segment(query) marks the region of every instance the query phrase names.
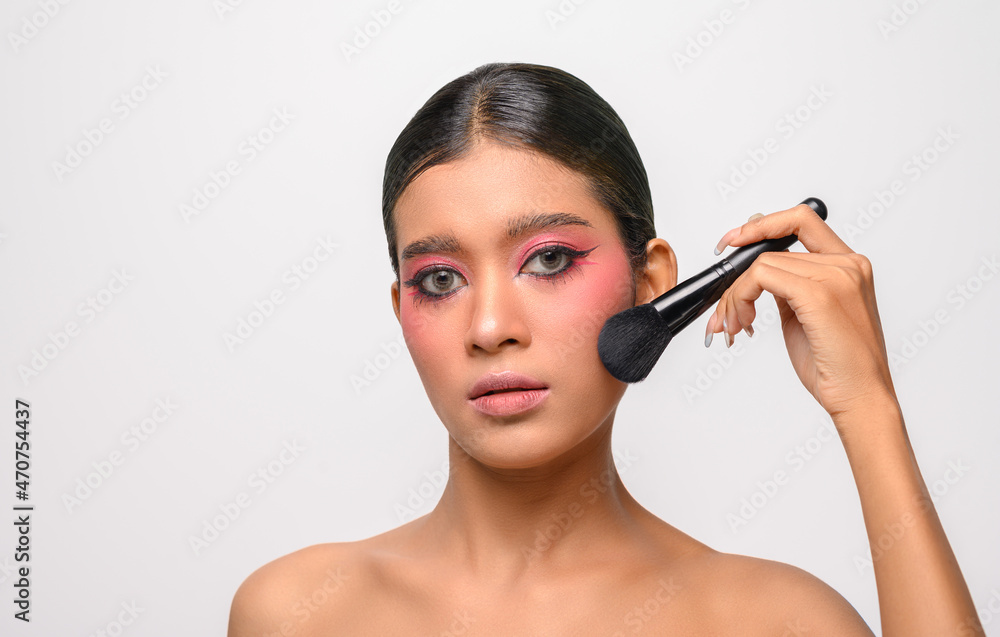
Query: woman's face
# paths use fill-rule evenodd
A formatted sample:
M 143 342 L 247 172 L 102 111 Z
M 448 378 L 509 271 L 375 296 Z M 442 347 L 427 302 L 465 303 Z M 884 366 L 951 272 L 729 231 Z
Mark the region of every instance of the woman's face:
M 435 411 L 457 443 L 473 458 L 491 467 L 512 469 L 541 466 L 575 448 L 611 418 L 627 386 L 607 373 L 597 353 L 597 337 L 607 317 L 632 306 L 633 292 L 629 260 L 610 213 L 589 194 L 584 178 L 541 154 L 483 141 L 465 158 L 427 169 L 408 186 L 396 204 L 395 213 L 402 285 L 392 284 L 393 305 L 408 348 Z M 494 398 L 471 400 L 475 384 L 486 376 L 508 371 L 526 375 L 545 387 Z

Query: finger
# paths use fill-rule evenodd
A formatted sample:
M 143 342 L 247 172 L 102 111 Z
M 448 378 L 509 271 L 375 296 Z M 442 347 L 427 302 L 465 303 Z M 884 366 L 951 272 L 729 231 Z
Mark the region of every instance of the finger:
M 771 264 L 761 264 L 754 276 L 745 278 L 728 289 L 719 303 L 721 320 L 720 324 L 725 326 L 723 330 L 727 345 L 731 346 L 735 339 L 735 334 L 747 325 L 751 325 L 756 316 L 755 303 L 765 291 L 770 291 L 775 298 L 793 299 L 805 293 L 808 285 L 815 283 L 808 277 Z
M 709 347 L 715 332 L 721 331 L 726 347 L 731 347 L 735 341 L 735 334 L 742 329 L 751 338 L 754 333 L 752 322 L 755 317 L 755 310 L 753 300 L 749 301 L 750 311 L 743 316 L 745 320 L 741 322 L 739 313 L 735 310 L 734 297 L 727 292 L 720 299 L 715 311 L 709 321 L 706 331 L 705 347 Z
M 780 318 L 782 325 L 785 325 L 795 314 L 788 303 L 784 298 L 778 296 L 773 298 L 775 299 L 778 309 Z
M 706 326 L 705 347 L 709 347 L 713 339 L 714 333 L 721 329 L 724 330 L 722 326 L 717 327 L 717 322 L 716 315 L 724 316 L 724 312 L 717 306 L 716 311 L 710 318 Z M 748 219 L 748 223 L 764 216 L 764 214 L 759 212 L 752 214 Z M 749 336 L 753 337 L 753 326 L 748 324 L 743 329 Z M 721 245 L 715 249 L 715 255 L 721 254 Z M 727 346 L 730 346 L 731 344 L 727 337 Z M 787 247 L 784 252 L 788 251 Z
M 742 329 L 750 336 L 754 335 L 751 324 L 756 317 L 755 302 L 766 288 L 777 298 L 789 298 L 787 289 L 770 287 L 774 281 L 780 280 L 778 272 L 800 278 L 795 292 L 801 294 L 805 291 L 804 285 L 821 285 L 828 295 L 842 298 L 859 290 L 866 298 L 872 285 L 872 274 L 867 258 L 856 253 L 844 254 L 815 254 L 780 252 L 765 253 L 759 256 L 745 273 L 738 278 L 723 295 L 707 327 L 706 340 L 709 344 L 708 332 L 724 331 L 727 345 L 731 345 L 737 332 Z
M 770 251 L 764 252 L 754 259 L 754 264 L 758 261 L 780 264 L 784 267 L 797 268 L 809 268 L 811 272 L 816 269 L 811 266 L 819 266 L 820 269 L 832 266 L 844 267 L 859 270 L 864 270 L 863 263 L 867 258 L 860 254 L 852 252 L 842 253 L 820 253 L 792 252 L 786 249 L 781 251 Z
M 745 323 L 741 323 L 732 308 L 732 300 L 729 294 L 725 294 L 720 299 L 706 326 L 705 347 L 710 347 L 715 333 L 721 331 L 727 347 L 731 347 L 735 341 L 735 333 L 742 329 L 749 337 L 753 337 L 754 331 L 751 323 L 755 315 L 751 314 Z
M 731 346 L 727 328 L 728 326 L 723 323 L 723 318 L 726 314 L 725 303 L 725 296 L 719 300 L 706 325 L 706 333 L 704 344 L 706 348 L 710 346 L 715 333 L 723 330 L 726 341 L 727 347 Z
M 865 256 L 854 253 L 844 254 L 802 253 L 784 250 L 761 254 L 754 262 L 768 263 L 785 269 L 804 277 L 809 277 L 819 281 L 829 280 L 837 273 L 829 267 L 834 267 L 857 271 L 866 278 L 870 278 L 868 269 L 862 262 L 867 260 Z M 723 330 L 723 319 L 727 317 L 726 311 L 729 297 L 743 278 L 755 275 L 749 271 L 755 267 L 751 263 L 751 267 L 734 282 L 723 296 L 709 320 L 706 327 L 706 336 Z M 745 320 L 740 321 L 745 328 L 756 317 L 751 311 L 745 314 L 739 313 Z M 735 334 L 736 328 L 730 331 Z
M 741 325 L 745 325 L 756 317 L 754 302 L 765 289 L 775 296 L 786 299 L 793 309 L 801 304 L 801 299 L 817 299 L 825 306 L 838 307 L 843 311 L 851 305 L 852 299 L 861 299 L 866 305 L 874 302 L 874 287 L 871 266 L 866 256 L 854 253 L 846 254 L 826 254 L 778 253 L 763 253 L 737 281 L 726 291 L 730 297 L 726 302 L 728 321 L 733 333 Z M 788 290 L 772 287 L 774 281 L 782 281 L 781 274 L 789 274 L 797 277 L 796 296 L 791 296 Z M 767 279 L 768 272 L 772 280 Z M 792 281 L 786 277 L 784 281 Z
M 801 204 L 790 209 L 756 217 L 752 215 L 748 222 L 727 232 L 720 240 L 715 249 L 716 254 L 720 254 L 726 246 L 738 247 L 769 238 L 778 238 L 794 234 L 806 249 L 812 253 L 832 252 L 836 253 L 853 252 L 845 242 L 806 204 Z

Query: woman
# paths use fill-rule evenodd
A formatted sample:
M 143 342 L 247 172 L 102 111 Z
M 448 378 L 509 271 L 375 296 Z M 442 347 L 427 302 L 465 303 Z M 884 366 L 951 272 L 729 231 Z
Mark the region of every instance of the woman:
M 315 545 L 268 563 L 246 579 L 233 600 L 229 635 L 662 635 L 872 635 L 848 601 L 819 579 L 791 565 L 715 551 L 654 516 L 631 497 L 616 472 L 610 445 L 616 408 L 627 387 L 606 372 L 597 354 L 597 335 L 608 316 L 659 296 L 678 282 L 675 256 L 668 242 L 655 236 L 651 198 L 644 167 L 621 119 L 587 84 L 559 69 L 527 64 L 488 64 L 438 90 L 407 124 L 389 153 L 384 181 L 383 214 L 393 271 L 392 305 L 429 399 L 449 434 L 450 474 L 440 501 L 432 513 L 364 541 Z M 874 564 L 884 635 L 982 635 L 970 595 L 915 463 L 892 384 L 868 260 L 853 251 L 805 205 L 754 218 L 724 235 L 718 249 L 795 233 L 809 253 L 765 253 L 724 295 L 706 324 L 706 344 L 721 331 L 728 346 L 741 329 L 751 336 L 755 300 L 766 290 L 777 300 L 788 352 L 800 379 L 833 418 L 852 464 L 871 544 L 890 528 L 906 529 Z

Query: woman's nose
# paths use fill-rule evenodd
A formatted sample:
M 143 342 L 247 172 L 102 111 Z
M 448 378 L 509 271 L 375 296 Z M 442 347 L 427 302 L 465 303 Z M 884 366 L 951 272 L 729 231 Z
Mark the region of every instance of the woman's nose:
M 523 300 L 518 292 L 517 280 L 501 274 L 493 274 L 479 278 L 470 290 L 471 302 L 469 325 L 467 332 L 466 345 L 468 352 L 473 353 L 477 350 L 489 352 L 499 351 L 501 347 L 518 345 L 527 346 L 530 342 L 530 335 Z

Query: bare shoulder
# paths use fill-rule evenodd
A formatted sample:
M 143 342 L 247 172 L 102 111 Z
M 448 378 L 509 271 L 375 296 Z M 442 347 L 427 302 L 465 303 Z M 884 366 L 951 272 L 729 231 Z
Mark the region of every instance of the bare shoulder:
M 858 636 L 871 637 L 873 633 L 852 605 L 838 592 L 815 575 L 793 565 L 771 560 L 712 551 L 702 557 L 705 561 L 701 570 L 708 581 L 702 582 L 723 593 L 711 596 L 711 615 L 738 621 L 744 631 L 750 627 L 759 627 L 762 635 Z
M 351 603 L 353 583 L 363 571 L 364 541 L 320 544 L 301 549 L 267 563 L 250 574 L 237 589 L 231 604 L 228 637 L 258 636 L 264 634 L 287 634 L 308 635 L 311 627 L 338 614 L 339 610 L 345 608 Z

